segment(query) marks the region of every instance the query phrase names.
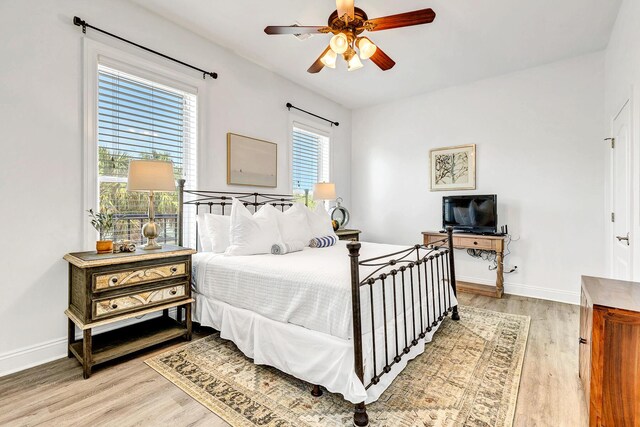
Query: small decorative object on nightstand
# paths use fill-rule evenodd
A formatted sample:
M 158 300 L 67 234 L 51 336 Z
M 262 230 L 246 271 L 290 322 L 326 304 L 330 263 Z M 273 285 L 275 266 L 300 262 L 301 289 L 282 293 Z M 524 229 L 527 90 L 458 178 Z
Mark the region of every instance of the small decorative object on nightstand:
M 94 252 L 69 253 L 63 257 L 69 262 L 69 306 L 65 313 L 68 318 L 68 356 L 77 358 L 83 366 L 83 378 L 88 378 L 94 365 L 182 336 L 190 341 L 192 332 L 191 309 L 192 302 L 190 285 L 192 249 L 166 245 L 161 249 L 151 252 L 140 250 L 115 254 L 98 255 Z M 97 327 L 159 311 L 163 311 L 163 316 L 93 336 L 92 329 Z M 83 340 L 75 341 L 75 325 L 83 331 Z M 169 308 L 178 308 L 177 321 L 169 316 Z
M 89 209 L 88 211 L 91 224 L 99 234 L 99 239 L 101 240 L 96 241 L 96 252 L 99 254 L 104 254 L 113 252 L 113 241 L 106 238 L 108 233 L 112 233 L 113 231 L 114 216 L 113 212 L 107 210 L 103 212 L 94 213 L 93 209 Z
M 350 219 L 350 215 L 348 210 L 342 205 L 343 200 L 340 196 L 336 200 L 336 206 L 329 211 L 332 220 L 337 222 L 339 226 L 338 229 L 343 229 L 348 223 Z
M 340 229 L 336 231 L 336 235 L 338 236 L 340 240 L 357 241 L 359 241 L 359 236 L 361 232 L 360 230 L 350 229 Z

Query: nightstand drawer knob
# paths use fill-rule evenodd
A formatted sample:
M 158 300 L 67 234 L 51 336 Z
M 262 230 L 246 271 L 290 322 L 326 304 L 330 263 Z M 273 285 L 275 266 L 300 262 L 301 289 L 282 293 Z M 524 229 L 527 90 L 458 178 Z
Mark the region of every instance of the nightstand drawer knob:
M 113 277 L 111 280 L 111 282 L 115 284 L 116 283 L 118 282 L 118 278 L 117 277 Z
M 177 271 L 177 267 L 174 266 L 170 268 L 171 273 L 176 273 Z
M 177 290 L 175 289 L 171 289 L 170 292 L 171 295 L 175 295 L 177 292 Z
M 117 309 L 118 305 L 115 303 L 114 302 L 111 306 L 112 309 Z
M 478 245 L 478 242 L 476 241 L 473 242 L 474 245 Z

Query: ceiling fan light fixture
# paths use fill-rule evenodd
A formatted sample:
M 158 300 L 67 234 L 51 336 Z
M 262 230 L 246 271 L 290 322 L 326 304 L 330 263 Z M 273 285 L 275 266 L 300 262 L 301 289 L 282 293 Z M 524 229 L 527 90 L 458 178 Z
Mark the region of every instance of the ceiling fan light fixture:
M 359 69 L 363 67 L 363 65 L 358 56 L 359 55 L 353 54 L 349 60 L 347 62 L 347 70 L 350 71 L 354 71 Z
M 330 46 L 332 51 L 337 54 L 342 54 L 346 52 L 349 47 L 348 37 L 343 33 L 338 33 L 331 38 L 330 42 Z
M 371 40 L 366 37 L 362 37 L 357 40 L 357 45 L 360 52 L 360 58 L 364 60 L 368 59 L 376 53 L 377 47 Z
M 321 59 L 322 64 L 323 64 L 327 67 L 332 69 L 336 68 L 337 55 L 333 50 L 329 49 L 323 56 Z

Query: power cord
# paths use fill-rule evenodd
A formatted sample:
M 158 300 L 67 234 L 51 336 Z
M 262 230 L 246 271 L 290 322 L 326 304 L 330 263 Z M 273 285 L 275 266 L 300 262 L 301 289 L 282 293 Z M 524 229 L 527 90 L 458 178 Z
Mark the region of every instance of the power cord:
M 478 249 L 467 249 L 467 254 L 475 258 L 478 258 L 488 262 L 493 263 L 487 267 L 492 271 L 498 269 L 497 256 L 495 251 L 486 250 Z M 506 239 L 506 243 L 505 248 L 503 255 L 503 265 L 507 256 L 511 253 L 510 249 L 510 245 L 512 241 L 518 241 L 520 238 L 513 239 L 515 238 L 510 234 L 505 235 Z M 519 266 L 515 266 L 508 271 L 504 271 L 504 274 L 509 274 L 515 272 Z

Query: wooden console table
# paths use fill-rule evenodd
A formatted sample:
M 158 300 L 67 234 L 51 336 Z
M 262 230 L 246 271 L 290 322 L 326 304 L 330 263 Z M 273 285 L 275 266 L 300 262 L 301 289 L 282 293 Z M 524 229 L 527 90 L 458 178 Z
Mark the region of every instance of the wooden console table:
M 504 268 L 503 264 L 505 236 L 466 234 L 453 234 L 453 246 L 457 249 L 475 249 L 491 251 L 495 252 L 497 265 L 496 274 L 496 286 L 492 286 L 461 281 L 456 281 L 457 291 L 471 293 L 501 298 L 504 292 Z M 447 233 L 435 232 L 423 232 L 423 241 L 425 245 L 433 245 L 447 237 Z

